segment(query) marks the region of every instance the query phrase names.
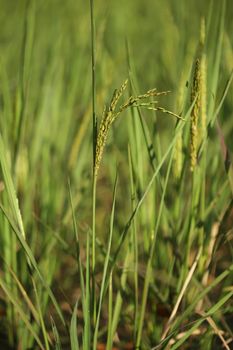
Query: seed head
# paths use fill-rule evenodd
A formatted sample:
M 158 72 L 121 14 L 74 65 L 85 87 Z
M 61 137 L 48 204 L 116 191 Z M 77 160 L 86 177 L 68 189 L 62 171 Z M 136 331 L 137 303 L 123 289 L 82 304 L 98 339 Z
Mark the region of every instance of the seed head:
M 196 165 L 197 159 L 198 136 L 198 123 L 200 108 L 200 61 L 201 60 L 197 59 L 195 65 L 195 66 L 192 89 L 191 96 L 191 103 L 195 102 L 191 113 L 190 141 L 190 147 L 191 167 L 191 171 L 193 171 Z

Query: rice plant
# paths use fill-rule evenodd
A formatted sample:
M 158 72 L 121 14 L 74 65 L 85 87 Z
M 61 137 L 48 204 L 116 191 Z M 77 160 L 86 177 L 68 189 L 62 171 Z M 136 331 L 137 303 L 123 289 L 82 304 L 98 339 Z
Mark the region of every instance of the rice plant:
M 35 0 L 6 1 L 1 0 L 0 65 L 0 341 L 0 349 L 110 350 L 115 349 L 231 349 L 233 343 L 232 324 L 233 268 L 232 225 L 233 221 L 232 112 L 233 49 L 232 30 L 233 7 L 230 1 L 148 1 L 108 2 L 91 0 L 87 2 L 76 0 L 39 2 Z

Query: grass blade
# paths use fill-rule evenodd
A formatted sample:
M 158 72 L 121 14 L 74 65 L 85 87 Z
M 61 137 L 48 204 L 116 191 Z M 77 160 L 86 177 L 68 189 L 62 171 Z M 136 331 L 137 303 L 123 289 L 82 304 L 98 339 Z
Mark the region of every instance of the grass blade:
M 78 301 L 77 301 L 74 308 L 71 320 L 70 329 L 70 336 L 71 350 L 79 350 L 79 345 L 77 331 L 77 315 Z

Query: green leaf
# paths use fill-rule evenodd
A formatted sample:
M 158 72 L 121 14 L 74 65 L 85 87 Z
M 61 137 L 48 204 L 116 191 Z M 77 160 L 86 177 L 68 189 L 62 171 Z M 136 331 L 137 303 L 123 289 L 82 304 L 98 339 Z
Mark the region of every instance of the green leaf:
M 79 350 L 79 345 L 77 333 L 77 315 L 78 301 L 77 301 L 74 308 L 71 320 L 70 329 L 70 334 L 71 350 Z

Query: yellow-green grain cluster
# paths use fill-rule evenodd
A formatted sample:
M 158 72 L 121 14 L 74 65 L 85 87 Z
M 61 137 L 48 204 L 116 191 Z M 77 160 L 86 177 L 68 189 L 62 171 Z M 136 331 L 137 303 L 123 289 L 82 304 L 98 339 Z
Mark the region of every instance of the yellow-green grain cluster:
M 106 143 L 108 132 L 110 128 L 111 125 L 116 118 L 119 113 L 115 112 L 116 107 L 119 100 L 127 86 L 128 80 L 126 80 L 119 89 L 114 92 L 110 105 L 108 109 L 105 108 L 103 112 L 98 134 L 97 139 L 95 157 L 95 163 L 94 172 L 96 177 L 97 175 L 102 157 L 103 151 Z
M 197 160 L 197 150 L 200 143 L 206 135 L 207 106 L 206 99 L 207 92 L 206 81 L 206 76 L 207 68 L 205 48 L 205 22 L 203 18 L 201 22 L 200 37 L 198 54 L 198 58 L 196 59 L 194 73 L 192 89 L 191 96 L 191 103 L 195 103 L 194 104 L 191 115 L 190 146 L 191 165 L 190 167 L 192 172 L 196 166 Z
M 122 104 L 117 108 L 118 103 L 125 90 L 127 86 L 128 80 L 126 80 L 119 89 L 116 89 L 111 100 L 109 107 L 104 109 L 97 137 L 95 157 L 94 173 L 97 178 L 99 168 L 101 161 L 109 130 L 111 125 L 119 115 L 127 109 L 131 107 L 139 107 L 144 108 L 155 111 L 160 111 L 176 117 L 177 118 L 182 119 L 181 117 L 174 113 L 164 108 L 157 105 L 159 101 L 155 100 L 151 100 L 153 97 L 157 97 L 163 95 L 167 95 L 170 91 L 159 92 L 155 89 L 148 90 L 146 93 L 139 95 L 135 97 L 131 96 Z M 150 102 L 144 102 L 145 99 L 150 99 Z
M 200 75 L 201 77 L 200 70 L 200 61 L 199 57 L 196 61 L 195 66 L 193 81 L 191 96 L 191 103 L 195 102 L 194 103 L 194 104 L 191 115 L 190 139 L 190 147 L 191 167 L 191 171 L 193 171 L 196 165 L 197 161 L 198 136 L 198 126 L 200 107 Z

